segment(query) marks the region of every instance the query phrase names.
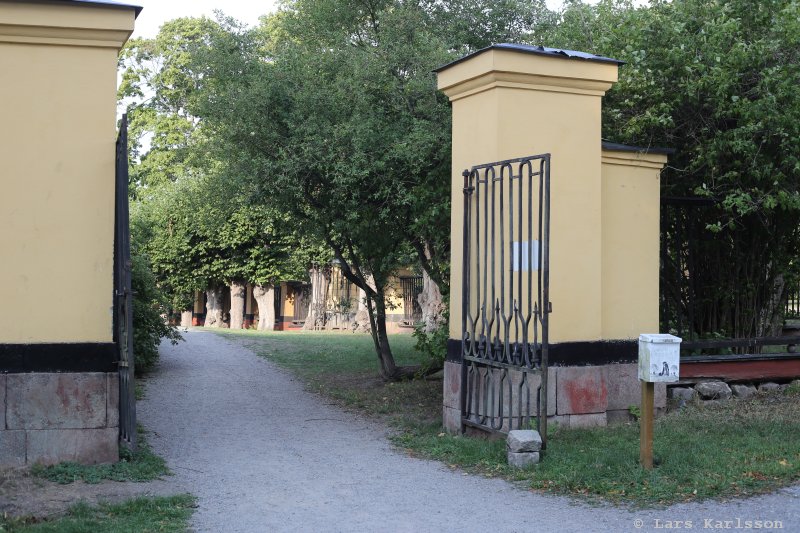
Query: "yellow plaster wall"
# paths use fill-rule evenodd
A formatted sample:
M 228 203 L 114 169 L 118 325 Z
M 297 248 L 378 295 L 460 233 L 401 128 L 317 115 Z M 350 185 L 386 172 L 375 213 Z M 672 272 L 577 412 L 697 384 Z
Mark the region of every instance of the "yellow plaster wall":
M 451 231 L 453 238 L 451 262 L 451 338 L 461 338 L 461 304 L 463 212 L 463 170 L 478 164 L 548 152 L 551 156 L 551 229 L 550 294 L 554 312 L 550 317 L 550 338 L 551 342 L 600 340 L 602 335 L 601 272 L 601 205 L 600 156 L 601 96 L 617 78 L 617 65 L 537 56 L 493 49 L 439 73 L 439 86 L 453 101 L 453 184 Z
M 640 333 L 655 333 L 659 331 L 659 284 L 660 172 L 667 160 L 665 155 L 611 151 L 604 150 L 602 162 L 602 330 L 604 339 L 636 339 Z
M 0 316 L 0 343 L 79 342 L 110 342 L 112 338 L 115 131 L 116 99 L 116 63 L 118 49 L 133 29 L 134 9 L 127 9 L 4 2 L 0 4 L 0 165 L 0 182 L 3 188 L 0 198 Z M 32 319 L 40 302 L 45 302 L 54 318 L 44 327 Z

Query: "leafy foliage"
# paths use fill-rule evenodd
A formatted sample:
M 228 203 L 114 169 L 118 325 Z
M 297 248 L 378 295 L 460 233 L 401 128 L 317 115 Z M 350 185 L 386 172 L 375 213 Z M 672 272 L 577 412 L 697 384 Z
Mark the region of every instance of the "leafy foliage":
M 128 111 L 131 125 L 132 194 L 136 202 L 132 208 L 133 232 L 142 244 L 141 251 L 148 256 L 160 288 L 169 295 L 172 309 L 186 309 L 191 306 L 194 292 L 236 281 L 267 283 L 288 279 L 302 279 L 305 275 L 305 264 L 317 250 L 305 240 L 296 238 L 286 217 L 281 211 L 252 203 L 247 182 L 233 175 L 227 158 L 212 149 L 219 141 L 195 112 L 195 102 L 203 98 L 206 80 L 194 69 L 194 56 L 198 50 L 209 46 L 222 29 L 218 23 L 205 18 L 172 20 L 163 26 L 156 38 L 131 40 L 121 56 L 120 63 L 124 70 L 119 96 Z
M 137 373 L 143 373 L 152 369 L 158 359 L 158 347 L 163 337 L 175 344 L 182 339 L 176 328 L 168 324 L 164 318 L 169 312 L 166 298 L 158 288 L 146 256 L 140 253 L 132 253 L 132 289 L 134 293 L 133 304 L 133 339 L 134 367 Z
M 524 25 L 516 2 L 409 2 L 386 0 L 375 2 L 346 2 L 339 0 L 300 0 L 284 3 L 283 10 L 255 32 L 245 32 L 230 26 L 213 45 L 198 53 L 196 70 L 204 69 L 203 78 L 211 81 L 207 100 L 199 105 L 197 114 L 206 118 L 218 137 L 229 143 L 217 147 L 242 175 L 252 177 L 257 197 L 267 205 L 279 206 L 309 235 L 327 244 L 342 267 L 343 274 L 365 293 L 382 374 L 389 379 L 399 378 L 385 331 L 385 291 L 390 276 L 412 252 L 436 283 L 447 286 L 449 247 L 450 111 L 445 97 L 437 91 L 433 69 L 456 58 L 459 51 L 513 36 Z M 472 19 L 470 40 L 455 49 L 452 44 L 465 34 L 464 23 Z
M 422 366 L 423 371 L 429 368 L 443 368 L 447 353 L 447 345 L 449 337 L 449 312 L 444 312 L 444 319 L 440 322 L 438 328 L 431 332 L 426 332 L 424 326 L 417 326 L 413 334 L 414 338 L 416 339 L 415 348 L 419 353 L 424 355 L 425 359 Z
M 665 211 L 663 234 L 672 248 L 662 261 L 669 269 L 662 273 L 662 295 L 693 333 L 719 332 L 731 336 L 760 336 L 775 329 L 785 297 L 785 282 L 797 274 L 800 248 L 800 95 L 800 18 L 800 4 L 795 0 L 771 0 L 763 2 L 698 0 L 654 1 L 647 7 L 634 7 L 629 1 L 605 0 L 593 5 L 570 1 L 555 23 L 551 18 L 534 28 L 534 38 L 548 45 L 587 50 L 627 61 L 620 69 L 620 79 L 604 100 L 604 138 L 644 146 L 665 146 L 676 149 L 662 178 L 662 195 L 675 197 L 700 196 L 713 200 L 711 207 Z

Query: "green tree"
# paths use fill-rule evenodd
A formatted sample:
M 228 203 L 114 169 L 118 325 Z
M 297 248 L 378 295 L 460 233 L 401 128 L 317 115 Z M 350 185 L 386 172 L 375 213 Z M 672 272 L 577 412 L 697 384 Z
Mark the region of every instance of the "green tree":
M 285 3 L 282 11 L 254 33 L 231 29 L 196 58 L 209 88 L 209 98 L 196 112 L 213 124 L 217 137 L 231 143 L 219 146 L 242 176 L 254 176 L 263 202 L 285 208 L 295 222 L 329 246 L 347 278 L 365 293 L 381 375 L 386 379 L 401 379 L 415 370 L 396 367 L 386 332 L 385 293 L 389 277 L 412 252 L 431 278 L 446 289 L 449 249 L 450 113 L 446 99 L 437 91 L 433 69 L 456 58 L 461 51 L 515 35 L 523 18 L 510 6 L 522 3 L 457 2 L 436 2 L 301 0 Z M 467 18 L 473 21 L 469 42 L 455 47 Z
M 306 240 L 296 239 L 284 213 L 278 210 L 252 204 L 247 181 L 232 177 L 224 154 L 211 149 L 218 141 L 211 130 L 204 128 L 204 120 L 193 112 L 194 102 L 203 96 L 206 85 L 198 72 L 193 69 L 195 52 L 208 46 L 222 30 L 218 23 L 205 18 L 184 18 L 168 22 L 154 39 L 135 39 L 126 46 L 120 61 L 124 70 L 119 95 L 131 118 L 132 191 L 136 200 L 134 231 L 141 237 L 161 287 L 169 294 L 175 310 L 191 307 L 195 291 L 209 290 L 209 325 L 222 324 L 221 287 L 230 284 L 232 291 L 232 324 L 241 324 L 245 283 L 269 286 L 282 279 L 303 279 L 309 252 Z
M 779 322 L 787 279 L 797 275 L 800 217 L 800 20 L 800 3 L 796 0 L 769 0 L 755 3 L 742 0 L 697 0 L 653 1 L 648 7 L 633 7 L 630 2 L 605 0 L 593 6 L 570 1 L 554 23 L 535 26 L 532 38 L 554 46 L 586 50 L 624 60 L 619 82 L 604 100 L 604 138 L 644 146 L 667 146 L 676 150 L 662 176 L 662 195 L 675 197 L 700 196 L 713 200 L 712 207 L 664 212 L 663 237 L 673 239 L 678 228 L 684 236 L 661 263 L 680 277 L 662 275 L 662 297 L 677 302 L 689 334 L 720 333 L 731 336 L 756 336 L 771 333 Z
M 193 51 L 210 43 L 213 35 L 222 30 L 217 23 L 205 17 L 175 19 L 164 24 L 154 39 L 139 38 L 130 40 L 120 54 L 119 63 L 122 75 L 118 98 L 127 111 L 129 122 L 129 138 L 132 166 L 130 175 L 132 195 L 136 196 L 140 188 L 174 181 L 205 165 L 204 156 L 207 152 L 202 147 L 208 140 L 200 126 L 200 120 L 189 112 L 192 101 L 198 97 L 199 85 L 197 77 L 191 69 Z

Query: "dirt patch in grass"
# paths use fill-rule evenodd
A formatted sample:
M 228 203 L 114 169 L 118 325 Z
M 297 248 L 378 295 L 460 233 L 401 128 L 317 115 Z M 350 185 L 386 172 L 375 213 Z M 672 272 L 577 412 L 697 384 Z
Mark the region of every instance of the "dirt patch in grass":
M 307 390 L 321 395 L 331 400 L 337 405 L 346 409 L 353 409 L 380 419 L 391 426 L 401 428 L 432 425 L 440 425 L 442 379 L 424 379 L 401 382 L 386 382 L 371 372 L 350 374 L 328 373 L 308 378 L 305 382 Z
M 83 503 L 95 505 L 104 502 L 120 502 L 142 495 L 166 495 L 176 493 L 169 482 L 160 479 L 170 474 L 164 459 L 153 453 L 147 441 L 145 432 L 139 427 L 139 448 L 132 454 L 123 449 L 120 454 L 122 460 L 113 464 L 85 465 L 66 462 L 48 466 L 35 465 L 29 468 L 0 468 L 0 516 L 23 517 L 28 521 L 49 520 L 65 514 L 74 504 Z
M 92 484 L 80 481 L 64 485 L 35 476 L 26 468 L 0 468 L 0 516 L 15 517 L 26 517 L 26 519 L 49 520 L 63 515 L 74 505 L 81 502 L 93 505 L 103 502 L 120 502 L 143 495 L 168 495 L 177 492 L 168 481 L 156 481 L 145 483 L 126 483 L 108 480 Z

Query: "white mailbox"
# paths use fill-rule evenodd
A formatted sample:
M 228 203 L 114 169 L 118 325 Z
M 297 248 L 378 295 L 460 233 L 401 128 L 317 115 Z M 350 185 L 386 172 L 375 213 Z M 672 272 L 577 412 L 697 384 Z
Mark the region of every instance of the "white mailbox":
M 641 334 L 639 338 L 638 371 L 639 379 L 648 382 L 673 382 L 679 380 L 680 348 L 681 338 L 668 334 Z

